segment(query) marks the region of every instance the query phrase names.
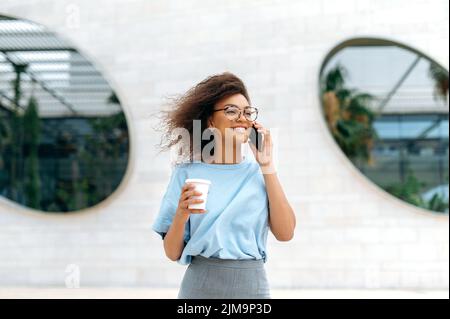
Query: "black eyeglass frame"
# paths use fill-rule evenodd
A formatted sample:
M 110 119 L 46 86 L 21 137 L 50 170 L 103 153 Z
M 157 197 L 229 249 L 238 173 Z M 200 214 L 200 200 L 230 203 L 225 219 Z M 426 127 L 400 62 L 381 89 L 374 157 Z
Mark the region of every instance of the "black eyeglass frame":
M 240 118 L 242 113 L 246 111 L 244 110 L 251 109 L 252 109 L 256 111 L 256 114 L 255 119 L 252 120 L 247 118 L 244 113 L 244 117 L 249 121 L 254 121 L 257 119 L 259 110 L 257 107 L 251 106 L 247 106 L 242 110 L 236 105 L 232 104 L 228 104 L 230 105 L 227 105 L 223 108 L 214 110 L 213 113 L 219 111 L 225 111 L 231 107 L 237 108 L 239 111 L 239 115 L 235 118 L 238 119 Z

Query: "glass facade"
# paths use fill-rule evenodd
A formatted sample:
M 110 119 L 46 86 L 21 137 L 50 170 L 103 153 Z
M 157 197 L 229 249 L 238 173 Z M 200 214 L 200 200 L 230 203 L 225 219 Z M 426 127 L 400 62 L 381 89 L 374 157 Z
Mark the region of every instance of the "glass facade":
M 45 28 L 32 22 L 0 16 L 0 195 L 19 204 L 43 212 L 64 213 L 88 208 L 104 200 L 116 189 L 124 177 L 129 157 L 129 138 L 126 118 L 117 95 L 93 64 L 84 58 L 74 47 Z
M 399 44 L 377 39 L 365 39 L 348 41 L 339 46 L 328 58 L 322 68 L 321 75 L 321 96 L 324 116 L 332 135 L 342 150 L 360 171 L 372 181 L 389 193 L 409 203 L 435 212 L 448 213 L 449 182 L 448 175 L 449 152 L 448 93 L 448 71 L 422 54 Z

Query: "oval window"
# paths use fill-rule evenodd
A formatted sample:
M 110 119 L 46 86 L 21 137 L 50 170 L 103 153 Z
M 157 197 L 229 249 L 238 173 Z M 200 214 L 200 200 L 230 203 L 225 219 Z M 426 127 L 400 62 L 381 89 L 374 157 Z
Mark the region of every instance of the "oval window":
M 338 45 L 327 57 L 320 72 L 320 95 L 324 118 L 332 136 L 343 152 L 356 167 L 368 178 L 387 192 L 404 201 L 427 210 L 448 214 L 449 183 L 448 173 L 449 155 L 449 106 L 448 102 L 449 84 L 448 71 L 425 55 L 404 45 L 380 39 L 353 39 Z
M 104 200 L 117 188 L 124 176 L 129 159 L 129 139 L 126 119 L 117 95 L 99 71 L 70 44 L 42 26 L 28 21 L 0 16 L 0 195 L 19 204 L 43 212 L 69 212 L 88 208 Z

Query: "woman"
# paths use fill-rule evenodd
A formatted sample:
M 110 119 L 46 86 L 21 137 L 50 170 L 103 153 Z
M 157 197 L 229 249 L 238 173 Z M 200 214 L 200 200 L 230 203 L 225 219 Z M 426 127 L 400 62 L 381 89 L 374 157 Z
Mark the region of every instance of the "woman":
M 165 133 L 163 140 L 168 148 L 178 143 L 189 144 L 188 151 L 189 160 L 175 165 L 157 217 L 152 229 L 162 236 L 167 257 L 172 260 L 188 266 L 177 298 L 219 298 L 223 299 L 244 298 L 271 298 L 264 265 L 267 259 L 266 244 L 268 229 L 281 241 L 289 241 L 293 236 L 296 222 L 294 213 L 285 196 L 276 174 L 272 156 L 272 142 L 270 131 L 256 121 L 258 110 L 250 105 L 250 99 L 244 84 L 235 74 L 225 73 L 208 77 L 180 97 L 175 99 L 175 107 L 164 116 Z M 204 202 L 197 197 L 202 194 L 195 191 L 192 185 L 184 183 L 187 178 L 199 178 L 211 181 L 205 209 L 188 209 L 188 204 Z M 256 148 L 253 142 L 249 144 L 256 162 L 242 155 L 241 146 L 248 141 L 253 125 L 263 136 L 263 149 Z M 214 133 L 212 150 L 208 148 L 209 142 L 202 139 L 200 150 L 195 150 L 195 120 L 199 121 L 201 131 L 208 130 Z M 189 138 L 187 142 L 172 134 L 177 127 L 189 132 Z

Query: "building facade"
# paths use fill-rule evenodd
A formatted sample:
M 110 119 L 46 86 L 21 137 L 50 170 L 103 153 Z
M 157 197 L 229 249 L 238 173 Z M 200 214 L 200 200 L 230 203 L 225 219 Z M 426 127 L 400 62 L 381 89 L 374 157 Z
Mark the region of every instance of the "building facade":
M 448 1 L 390 1 L 352 0 L 338 1 L 318 0 L 284 1 L 173 1 L 113 0 L 105 1 L 1 0 L 0 15 L 29 20 L 43 25 L 71 43 L 98 68 L 117 94 L 127 119 L 130 142 L 128 166 L 120 184 L 110 196 L 96 205 L 68 214 L 40 213 L 0 196 L 0 286 L 65 286 L 74 268 L 79 275 L 79 286 L 131 286 L 178 287 L 185 269 L 166 258 L 160 237 L 150 230 L 170 175 L 169 154 L 157 154 L 158 133 L 153 128 L 159 124 L 153 114 L 163 106 L 164 96 L 181 93 L 209 75 L 229 71 L 241 77 L 247 86 L 253 103 L 261 109 L 260 121 L 275 132 L 274 140 L 279 177 L 297 218 L 296 234 L 290 242 L 278 242 L 269 234 L 267 270 L 271 286 L 279 288 L 411 288 L 438 289 L 449 288 L 449 214 L 438 214 L 402 201 L 377 186 L 350 162 L 331 136 L 322 112 L 320 96 L 320 72 L 328 53 L 340 43 L 355 38 L 378 38 L 400 43 L 421 52 L 448 70 L 449 50 Z

